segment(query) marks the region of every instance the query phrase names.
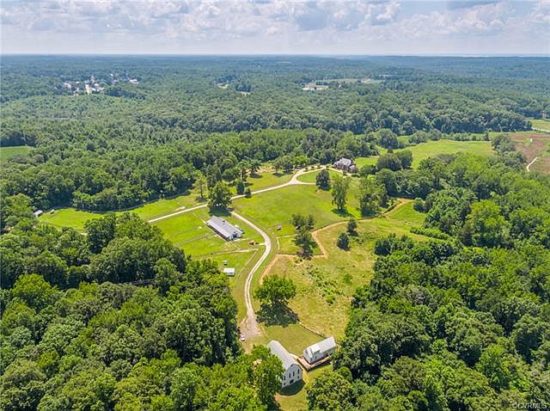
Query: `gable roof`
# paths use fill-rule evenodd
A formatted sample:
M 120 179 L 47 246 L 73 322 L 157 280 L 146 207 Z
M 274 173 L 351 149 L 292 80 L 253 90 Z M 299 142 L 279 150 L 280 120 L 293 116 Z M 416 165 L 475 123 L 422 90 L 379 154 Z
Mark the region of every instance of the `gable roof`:
M 288 352 L 278 341 L 272 339 L 267 345 L 273 355 L 277 356 L 281 361 L 286 372 L 292 365 L 299 365 L 296 361 Z
M 328 338 L 312 345 L 306 348 L 306 351 L 311 355 L 316 352 L 326 352 L 336 347 L 336 344 L 334 338 L 332 336 Z
M 207 225 L 211 227 L 223 236 L 229 238 L 235 236 L 242 236 L 243 232 L 242 230 L 234 226 L 228 222 L 224 219 L 216 216 L 212 216 L 207 222 Z

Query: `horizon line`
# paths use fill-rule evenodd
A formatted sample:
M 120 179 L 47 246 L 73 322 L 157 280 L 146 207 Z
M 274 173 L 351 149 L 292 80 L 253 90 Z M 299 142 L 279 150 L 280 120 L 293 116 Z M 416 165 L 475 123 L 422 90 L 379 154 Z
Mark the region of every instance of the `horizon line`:
M 507 53 L 423 53 L 406 54 L 392 53 L 387 54 L 379 53 L 368 54 L 350 53 L 248 53 L 112 53 L 108 52 L 88 53 L 34 53 L 20 52 L 4 53 L 0 52 L 0 57 L 14 57 L 18 56 L 41 57 L 113 57 L 119 56 L 122 57 L 321 57 L 325 58 L 336 57 L 350 57 L 354 58 L 361 57 L 451 57 L 474 58 L 495 58 L 499 57 L 522 58 L 528 57 L 543 58 L 550 58 L 550 53 L 525 53 L 521 54 Z

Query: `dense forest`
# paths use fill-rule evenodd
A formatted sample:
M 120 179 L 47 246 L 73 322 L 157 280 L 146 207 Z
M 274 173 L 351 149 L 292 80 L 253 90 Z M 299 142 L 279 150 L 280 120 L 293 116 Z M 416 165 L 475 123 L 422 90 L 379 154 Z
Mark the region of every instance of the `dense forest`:
M 281 363 L 263 346 L 244 353 L 238 340 L 237 307 L 227 278 L 211 260 L 195 261 L 162 236 L 162 232 L 129 212 L 108 214 L 86 223 L 84 232 L 44 224 L 32 214 L 36 209 L 71 205 L 79 209 L 102 211 L 125 209 L 160 197 L 185 193 L 201 178 L 212 188 L 234 183 L 266 162 L 287 173 L 301 166 L 330 163 L 339 158 L 380 155 L 376 164 L 360 168 L 362 216 L 373 215 L 396 198 L 408 198 L 426 218 L 423 226 L 414 228 L 424 241 L 390 235 L 376 240 L 372 283 L 356 290 L 350 305 L 350 319 L 333 362 L 334 370 L 327 370 L 307 386 L 307 401 L 311 410 L 501 410 L 550 405 L 550 177 L 525 171 L 525 163 L 507 132 L 530 129 L 528 118 L 539 118 L 550 107 L 549 59 L 330 58 L 9 57 L 2 58 L 0 143 L 4 146 L 32 145 L 30 154 L 17 155 L 2 164 L 0 179 L 0 235 L 1 279 L 0 302 L 0 410 L 275 410 L 275 394 L 280 388 Z M 422 160 L 417 168 L 398 136 L 407 135 L 413 144 L 442 139 L 490 139 L 495 155 L 447 154 Z M 323 91 L 302 91 L 305 83 L 333 79 Z M 316 184 L 337 185 L 348 179 L 331 179 L 326 170 Z M 85 84 L 98 91 L 74 92 Z
M 545 59 L 409 59 L 387 58 L 344 59 L 312 58 L 243 58 L 61 57 L 12 57 L 2 60 L 2 112 L 0 142 L 2 146 L 27 145 L 36 147 L 31 156 L 17 157 L 2 167 L 0 190 L 7 195 L 27 194 L 36 208 L 70 205 L 83 209 L 101 211 L 127 208 L 162 196 L 183 193 L 190 187 L 198 173 L 221 174 L 231 182 L 244 162 L 269 161 L 285 156 L 297 165 L 319 162 L 330 163 L 339 155 L 360 156 L 372 154 L 373 133 L 386 129 L 397 135 L 474 133 L 530 129 L 528 117 L 540 118 L 550 105 L 550 85 L 539 80 L 549 71 Z M 359 81 L 330 82 L 328 90 L 314 92 L 301 90 L 307 82 L 326 79 L 351 79 L 372 79 L 367 84 Z M 85 82 L 96 84 L 103 91 L 89 95 L 74 93 L 77 82 L 82 88 Z

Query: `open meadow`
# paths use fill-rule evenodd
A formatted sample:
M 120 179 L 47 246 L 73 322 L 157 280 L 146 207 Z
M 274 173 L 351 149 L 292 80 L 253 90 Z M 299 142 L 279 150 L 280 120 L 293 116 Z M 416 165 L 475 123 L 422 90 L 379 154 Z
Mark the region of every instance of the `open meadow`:
M 466 153 L 484 156 L 490 156 L 493 152 L 490 141 L 460 141 L 441 139 L 443 140 L 429 141 L 404 148 L 411 151 L 413 155 L 413 160 L 412 167 L 416 169 L 422 160 L 442 154 L 449 154 Z M 357 166 L 361 167 L 365 165 L 376 165 L 378 157 L 375 156 L 371 157 L 359 157 L 355 159 Z M 381 153 L 387 152 L 384 149 Z M 395 149 L 395 152 L 400 151 Z
M 33 147 L 27 146 L 11 146 L 7 147 L 0 147 L 0 162 L 2 162 L 6 161 L 11 158 L 18 155 L 24 155 L 29 153 L 32 151 Z

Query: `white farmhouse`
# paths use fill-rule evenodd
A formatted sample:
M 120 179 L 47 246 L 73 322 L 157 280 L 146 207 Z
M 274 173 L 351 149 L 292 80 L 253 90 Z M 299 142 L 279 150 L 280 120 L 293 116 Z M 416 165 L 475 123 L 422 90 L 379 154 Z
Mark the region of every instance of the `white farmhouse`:
M 326 339 L 310 346 L 305 349 L 303 353 L 305 359 L 310 365 L 334 353 L 336 348 L 336 345 L 334 337 L 330 337 Z
M 282 389 L 298 381 L 302 380 L 302 370 L 298 363 L 288 351 L 276 340 L 273 340 L 268 343 L 267 347 L 270 349 L 271 353 L 280 359 L 282 363 L 284 370 L 282 377 L 281 383 Z

